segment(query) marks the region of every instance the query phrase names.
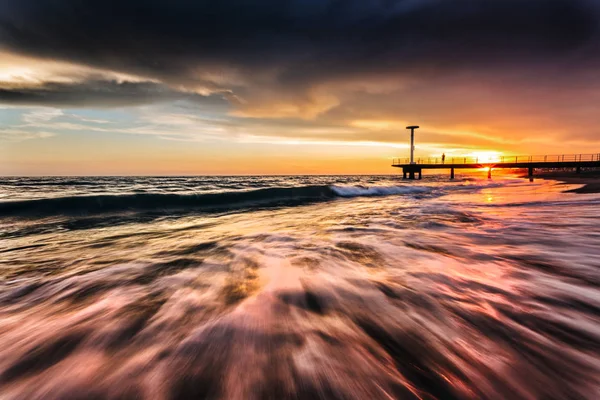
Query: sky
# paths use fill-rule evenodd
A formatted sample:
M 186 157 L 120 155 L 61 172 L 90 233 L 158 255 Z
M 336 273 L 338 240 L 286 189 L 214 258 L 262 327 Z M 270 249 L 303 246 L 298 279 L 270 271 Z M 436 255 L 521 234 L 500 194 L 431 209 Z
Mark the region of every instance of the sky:
M 0 5 L 0 175 L 138 175 L 396 173 L 390 166 L 392 158 L 409 156 L 409 133 L 404 126 L 418 124 L 416 151 L 417 156 L 500 154 L 600 153 L 600 0 L 85 0 L 1 0 Z

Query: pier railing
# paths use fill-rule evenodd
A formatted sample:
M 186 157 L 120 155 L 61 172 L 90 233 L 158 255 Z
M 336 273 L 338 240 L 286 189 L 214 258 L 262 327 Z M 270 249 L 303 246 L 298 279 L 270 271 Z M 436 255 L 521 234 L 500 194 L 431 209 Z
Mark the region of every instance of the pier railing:
M 416 164 L 483 164 L 522 163 L 546 163 L 569 162 L 600 162 L 600 153 L 595 154 L 578 154 L 556 155 L 532 155 L 508 156 L 486 157 L 447 157 L 443 161 L 441 157 L 419 157 L 414 159 Z M 398 158 L 393 160 L 393 165 L 403 165 L 410 164 L 410 158 Z

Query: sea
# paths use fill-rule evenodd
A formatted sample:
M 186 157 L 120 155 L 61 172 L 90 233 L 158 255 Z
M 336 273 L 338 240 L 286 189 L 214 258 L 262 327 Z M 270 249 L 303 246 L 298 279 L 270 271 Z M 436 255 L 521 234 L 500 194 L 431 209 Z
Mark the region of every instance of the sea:
M 600 194 L 566 193 L 577 186 L 550 180 L 527 180 L 511 174 L 487 177 L 485 173 L 459 176 L 429 175 L 413 182 L 395 176 L 0 177 L 0 399 L 540 399 L 600 399 Z

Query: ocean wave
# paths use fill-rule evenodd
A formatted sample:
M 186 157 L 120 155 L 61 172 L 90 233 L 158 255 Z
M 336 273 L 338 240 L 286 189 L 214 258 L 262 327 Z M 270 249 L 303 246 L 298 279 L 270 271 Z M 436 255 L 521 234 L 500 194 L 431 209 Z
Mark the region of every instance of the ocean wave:
M 428 192 L 432 189 L 427 187 L 407 186 L 377 186 L 373 187 L 353 186 L 331 186 L 331 190 L 339 197 L 350 197 L 373 196 L 400 195 L 398 194 L 418 194 Z
M 319 186 L 284 187 L 268 188 L 246 191 L 227 191 L 219 193 L 184 194 L 141 193 L 121 195 L 108 195 L 74 196 L 18 201 L 0 202 L 0 216 L 28 216 L 81 215 L 130 212 L 193 211 L 209 211 L 230 210 L 244 208 L 287 206 L 299 205 L 329 200 L 341 197 L 378 196 L 422 193 L 431 189 L 420 187 L 398 186 L 372 187 L 352 186 L 332 186 L 323 185 Z

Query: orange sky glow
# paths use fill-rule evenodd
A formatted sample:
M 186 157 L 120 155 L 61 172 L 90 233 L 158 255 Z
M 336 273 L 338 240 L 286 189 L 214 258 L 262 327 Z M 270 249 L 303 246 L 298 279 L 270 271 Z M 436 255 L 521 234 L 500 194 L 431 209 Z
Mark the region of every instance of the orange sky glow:
M 283 24 L 271 36 L 255 31 L 253 15 L 238 17 L 250 25 L 236 37 L 238 26 L 224 20 L 205 33 L 174 24 L 152 25 L 159 32 L 149 32 L 147 25 L 112 26 L 103 38 L 94 38 L 85 14 L 75 20 L 58 8 L 48 18 L 57 24 L 46 24 L 17 3 L 1 11 L 6 18 L 0 21 L 0 175 L 183 175 L 206 174 L 393 174 L 392 159 L 409 157 L 409 133 L 404 127 L 414 124 L 422 126 L 416 133 L 416 157 L 499 157 L 506 155 L 580 154 L 600 152 L 600 78 L 599 35 L 592 26 L 584 32 L 586 17 L 600 12 L 593 2 L 577 1 L 566 23 L 561 13 L 560 24 L 525 1 L 520 13 L 528 16 L 526 27 L 513 30 L 514 10 L 498 4 L 482 4 L 463 15 L 457 6 L 458 21 L 441 12 L 428 16 L 440 24 L 412 25 L 420 9 L 432 6 L 425 1 L 385 11 L 372 5 L 362 5 L 385 27 L 391 12 L 398 19 L 397 34 L 382 33 L 363 23 L 356 10 L 336 16 L 350 18 L 354 40 L 346 42 L 346 19 L 321 36 L 310 24 L 300 38 Z M 480 13 L 498 22 L 488 27 L 468 23 Z M 54 31 L 61 20 L 74 26 Z M 90 47 L 77 41 L 78 37 L 95 41 Z M 162 43 L 178 43 L 170 47 L 155 47 Z M 90 14 L 102 19 L 101 10 Z

